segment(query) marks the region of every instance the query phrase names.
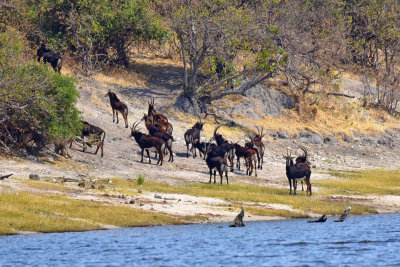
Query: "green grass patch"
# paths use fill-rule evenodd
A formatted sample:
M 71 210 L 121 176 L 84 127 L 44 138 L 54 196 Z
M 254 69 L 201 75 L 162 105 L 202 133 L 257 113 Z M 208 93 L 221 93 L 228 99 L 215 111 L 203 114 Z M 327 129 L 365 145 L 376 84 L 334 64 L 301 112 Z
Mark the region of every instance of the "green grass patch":
M 119 179 L 112 179 L 116 192 L 121 188 L 128 188 L 152 192 L 175 193 L 217 198 L 235 202 L 251 202 L 272 203 L 288 205 L 295 209 L 305 212 L 311 207 L 311 212 L 332 215 L 341 214 L 346 207 L 348 203 L 335 202 L 326 200 L 326 195 L 308 197 L 305 192 L 299 191 L 298 195 L 289 195 L 288 189 L 281 189 L 272 187 L 243 184 L 218 185 L 210 184 L 185 184 L 172 186 L 164 183 L 157 183 L 149 181 L 140 186 L 134 180 L 130 181 Z M 352 205 L 352 214 L 375 213 L 374 209 L 364 205 Z
M 0 196 L 0 235 L 10 234 L 15 233 L 14 230 L 24 231 L 49 232 L 82 231 L 100 229 L 104 229 L 103 224 L 125 227 L 136 226 L 145 226 L 171 224 L 182 224 L 186 220 L 191 218 L 179 218 L 160 213 L 129 208 L 130 207 L 110 206 L 90 201 L 72 200 L 62 196 L 48 195 L 37 195 L 25 193 L 12 194 L 3 192 Z
M 314 181 L 315 186 L 324 187 L 324 194 L 365 195 L 389 195 L 387 194 L 396 195 L 400 195 L 400 170 L 381 170 L 368 170 L 353 172 L 355 171 L 332 171 L 331 174 L 341 179 Z

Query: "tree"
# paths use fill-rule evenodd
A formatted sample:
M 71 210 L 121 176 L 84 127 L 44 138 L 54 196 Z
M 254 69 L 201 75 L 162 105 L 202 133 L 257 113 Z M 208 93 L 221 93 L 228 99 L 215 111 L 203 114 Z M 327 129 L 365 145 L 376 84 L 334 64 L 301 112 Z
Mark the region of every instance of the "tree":
M 16 0 L 21 8 L 23 15 L 21 19 L 25 19 L 37 29 L 32 31 L 56 50 L 63 51 L 69 51 L 82 61 L 82 67 L 87 75 L 102 65 L 110 63 L 129 66 L 129 54 L 131 43 L 138 42 L 155 41 L 161 43 L 165 40 L 167 32 L 162 25 L 160 19 L 151 9 L 148 0 L 73 0 L 44 1 L 38 0 Z
M 364 68 L 365 77 L 364 104 L 371 104 L 391 112 L 395 112 L 400 98 L 399 64 L 400 56 L 400 6 L 398 1 L 392 0 L 375 1 L 367 0 L 361 1 L 346 1 L 343 5 L 343 11 L 345 15 L 347 28 L 349 33 L 350 56 L 353 61 Z M 375 86 L 371 87 L 371 81 L 375 81 Z
M 180 49 L 183 66 L 184 82 L 183 94 L 194 103 L 205 104 L 229 94 L 244 94 L 248 89 L 265 80 L 272 77 L 286 64 L 287 54 L 279 44 L 277 36 L 278 31 L 273 25 L 278 12 L 274 8 L 280 1 L 255 2 L 250 6 L 244 1 L 237 1 L 221 0 L 217 1 L 175 0 L 170 6 L 169 12 L 173 29 L 180 44 Z

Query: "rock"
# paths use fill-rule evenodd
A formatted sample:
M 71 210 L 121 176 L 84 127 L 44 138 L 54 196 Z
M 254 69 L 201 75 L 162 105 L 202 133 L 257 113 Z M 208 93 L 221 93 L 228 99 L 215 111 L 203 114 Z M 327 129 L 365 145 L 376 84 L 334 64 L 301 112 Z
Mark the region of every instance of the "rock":
M 322 140 L 321 136 L 315 133 L 305 132 L 301 132 L 299 137 L 297 138 L 300 142 L 305 143 L 317 144 L 319 145 L 323 144 L 323 140 Z
M 345 134 L 343 134 L 343 141 L 349 143 L 351 143 L 351 138 Z
M 135 199 L 134 201 L 133 199 L 129 201 L 129 204 L 135 204 Z
M 289 137 L 288 133 L 285 131 L 277 131 L 277 132 L 272 134 L 272 137 L 275 139 L 273 140 L 280 139 L 288 139 Z
M 326 144 L 331 145 L 335 145 L 337 144 L 337 140 L 332 137 L 328 135 L 324 135 L 323 138 L 323 143 Z
M 290 109 L 294 107 L 294 103 L 292 98 L 285 94 L 275 90 L 271 90 L 263 84 L 258 84 L 250 89 L 245 93 L 247 97 L 251 97 L 251 98 L 260 100 L 263 107 L 259 110 L 265 115 L 271 116 L 275 117 L 280 115 L 280 109 Z
M 26 158 L 31 161 L 38 161 L 38 158 L 34 156 L 30 155 L 29 154 Z
M 29 179 L 32 180 L 40 180 L 40 176 L 37 174 L 29 174 Z
M 46 161 L 47 159 L 47 162 L 54 163 L 54 161 L 53 157 L 49 157 L 51 156 L 47 157 Z
M 199 107 L 191 102 L 193 101 L 182 94 L 178 97 L 178 98 L 174 105 L 174 107 L 178 108 L 179 110 L 193 114 L 199 114 L 200 112 L 200 111 Z
M 162 196 L 158 195 L 154 195 L 154 198 L 157 199 L 162 199 Z
M 250 89 L 245 93 L 246 98 L 243 98 L 241 102 L 232 105 L 226 104 L 231 107 L 217 110 L 220 113 L 225 113 L 222 111 L 226 111 L 227 115 L 235 114 L 239 114 L 249 118 L 258 119 L 262 119 L 265 115 L 269 116 L 276 117 L 281 115 L 281 109 L 290 109 L 294 107 L 294 103 L 292 98 L 285 94 L 275 90 L 271 90 L 266 86 L 262 84 L 258 84 Z

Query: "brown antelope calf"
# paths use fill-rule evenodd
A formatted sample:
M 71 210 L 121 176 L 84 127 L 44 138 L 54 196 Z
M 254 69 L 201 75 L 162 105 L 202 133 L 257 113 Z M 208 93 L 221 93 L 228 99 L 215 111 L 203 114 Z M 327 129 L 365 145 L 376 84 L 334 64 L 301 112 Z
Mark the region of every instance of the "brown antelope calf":
M 146 134 L 140 132 L 140 129 L 136 129 L 137 125 L 141 122 L 136 123 L 135 121 L 131 129 L 131 135 L 135 140 L 138 145 L 141 149 L 142 154 L 141 158 L 141 162 L 143 162 L 143 159 L 144 149 L 146 149 L 150 165 L 151 161 L 149 153 L 149 149 L 151 149 L 156 150 L 159 156 L 159 158 L 157 164 L 157 166 L 160 162 L 160 166 L 162 166 L 163 160 L 163 153 L 165 146 L 165 141 L 158 137 L 146 135 Z
M 256 169 L 257 163 L 257 156 L 256 158 L 257 153 L 256 150 L 249 148 L 243 147 L 236 143 L 235 144 L 235 154 L 237 158 L 237 162 L 238 170 L 240 170 L 240 159 L 242 156 L 245 160 L 246 168 L 246 175 L 252 176 L 251 175 L 253 171 L 254 169 L 255 171 L 255 177 L 257 177 L 257 167 Z
M 117 125 L 119 121 L 118 116 L 118 112 L 120 112 L 124 119 L 125 123 L 125 128 L 128 128 L 128 118 L 127 120 L 128 112 L 128 107 L 123 103 L 119 100 L 115 93 L 109 90 L 107 94 L 105 95 L 106 97 L 108 96 L 110 100 L 111 108 L 112 106 L 113 118 L 113 123 L 115 120 L 115 116 L 116 114 L 117 122 L 116 121 Z
M 70 144 L 70 148 L 72 147 L 72 143 L 75 141 L 81 143 L 82 143 L 83 149 L 83 153 L 86 149 L 86 145 L 90 147 L 92 147 L 92 145 L 98 145 L 94 154 L 98 154 L 97 153 L 100 147 L 101 149 L 101 157 L 103 157 L 103 150 L 104 146 L 105 132 L 101 128 L 91 124 L 85 121 L 82 121 L 83 125 L 82 131 L 81 135 L 79 139 L 72 140 Z M 86 141 L 85 142 L 85 138 L 86 137 L 90 140 Z

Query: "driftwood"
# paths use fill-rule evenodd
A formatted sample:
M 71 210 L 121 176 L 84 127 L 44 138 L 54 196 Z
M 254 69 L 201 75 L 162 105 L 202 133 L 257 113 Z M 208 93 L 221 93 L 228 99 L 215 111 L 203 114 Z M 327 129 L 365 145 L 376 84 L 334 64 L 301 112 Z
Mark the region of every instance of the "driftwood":
M 243 222 L 244 213 L 244 209 L 245 208 L 241 207 L 241 211 L 236 217 L 232 224 L 231 223 L 230 227 L 243 227 L 245 226 Z
M 4 179 L 8 178 L 14 174 L 7 174 L 9 175 L 0 176 L 0 180 L 4 180 Z
M 337 222 L 343 222 L 346 218 L 350 212 L 351 208 L 352 207 L 348 206 L 341 216 L 336 220 L 334 221 Z
M 327 216 L 325 214 L 323 215 L 317 220 L 309 220 L 308 223 L 314 223 L 325 222 L 327 220 Z

